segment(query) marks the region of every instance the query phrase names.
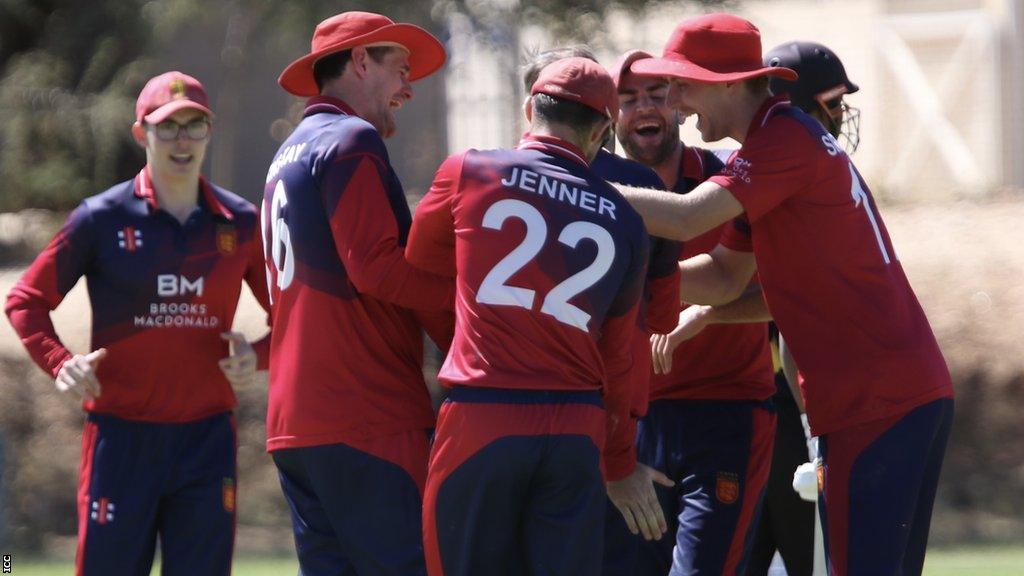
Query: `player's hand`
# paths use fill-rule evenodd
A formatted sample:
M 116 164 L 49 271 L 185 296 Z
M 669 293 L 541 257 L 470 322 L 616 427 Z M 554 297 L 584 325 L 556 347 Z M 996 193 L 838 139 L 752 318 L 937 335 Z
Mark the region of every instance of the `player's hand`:
M 701 332 L 709 323 L 710 306 L 693 305 L 681 310 L 679 317 L 679 322 L 674 330 L 667 335 L 657 334 L 651 335 L 653 369 L 656 374 L 667 374 L 671 372 L 673 355 L 676 348 L 683 342 L 692 338 Z
M 646 540 L 658 540 L 667 529 L 666 521 L 654 489 L 654 483 L 669 487 L 674 485 L 673 481 L 661 472 L 638 462 L 633 472 L 628 476 L 620 480 L 607 482 L 607 492 L 610 499 L 623 516 L 630 531 L 634 534 L 642 534 Z
M 55 380 L 55 387 L 62 392 L 73 391 L 88 400 L 94 400 L 101 395 L 101 387 L 95 372 L 101 360 L 106 356 L 107 352 L 106 348 L 100 348 L 85 355 L 77 354 L 63 364 Z
M 220 368 L 232 386 L 237 388 L 251 385 L 257 370 L 257 357 L 255 351 L 244 335 L 236 332 L 226 332 L 221 334 L 221 338 L 228 341 L 230 355 L 218 362 Z

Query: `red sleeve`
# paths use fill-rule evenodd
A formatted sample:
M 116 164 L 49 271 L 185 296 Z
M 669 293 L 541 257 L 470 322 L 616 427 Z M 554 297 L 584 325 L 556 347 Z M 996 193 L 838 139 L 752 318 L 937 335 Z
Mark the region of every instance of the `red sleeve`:
M 728 189 L 742 205 L 749 222 L 753 223 L 791 196 L 806 190 L 813 180 L 816 172 L 812 143 L 806 131 L 791 119 L 775 117 L 764 127 L 758 130 L 730 160 L 722 172 L 708 180 Z
M 63 227 L 36 259 L 7 295 L 5 311 L 14 329 L 34 361 L 52 377 L 56 377 L 62 365 L 72 356 L 57 335 L 49 313 L 58 306 L 68 292 L 86 272 L 91 264 L 93 242 L 92 219 L 84 202 L 71 214 Z
M 631 414 L 635 398 L 633 371 L 636 359 L 633 350 L 633 341 L 637 328 L 636 321 L 639 310 L 648 259 L 648 242 L 646 234 L 641 234 L 642 243 L 632 256 L 633 264 L 612 310 L 621 310 L 623 305 L 630 305 L 621 315 L 609 315 L 602 326 L 601 337 L 598 344 L 605 368 L 604 400 L 607 418 L 604 457 L 606 477 L 611 481 L 622 479 L 632 473 L 636 464 L 635 437 L 635 419 Z
M 670 332 L 676 327 L 681 306 L 680 293 L 680 283 L 681 279 L 679 267 L 677 265 L 672 272 L 666 276 L 655 278 L 648 278 L 649 299 L 646 319 L 649 330 L 654 333 L 665 334 Z
M 606 441 L 603 454 L 607 481 L 621 480 L 632 472 L 636 463 L 635 438 L 636 418 L 630 414 L 634 403 L 634 362 L 639 361 L 634 357 L 631 339 L 636 327 L 636 316 L 639 311 L 639 303 L 625 315 L 607 319 L 602 327 L 602 337 L 599 344 L 606 371 L 604 398 L 606 414 Z
M 456 276 L 455 246 L 454 199 L 459 187 L 459 182 L 466 152 L 447 157 L 438 170 L 430 189 L 417 207 L 406 248 L 406 257 L 413 265 L 436 274 L 452 278 Z
M 423 329 L 442 353 L 447 353 L 451 345 L 453 339 L 455 326 L 455 315 L 453 311 L 444 310 L 430 311 L 419 311 L 414 311 L 417 319 Z
M 719 243 L 732 250 L 740 252 L 753 252 L 752 238 L 750 225 L 747 221 L 745 216 L 741 215 L 729 223 L 724 226 Z
M 246 283 L 259 304 L 267 312 L 267 326 L 271 325 L 271 317 L 265 256 L 258 220 L 253 235 L 252 247 L 249 261 L 244 278 Z M 265 336 L 252 345 L 257 356 L 257 370 L 267 370 L 269 366 L 269 354 L 271 335 L 269 331 Z
M 411 309 L 452 309 L 454 302 L 454 284 L 448 279 L 415 268 L 406 261 L 403 248 L 399 241 L 399 226 L 384 184 L 383 161 L 367 153 L 337 159 L 329 169 L 323 182 L 328 195 L 339 194 L 335 208 L 330 209 L 332 202 L 328 201 L 328 213 L 332 215 L 330 224 L 338 253 L 345 266 L 349 278 L 358 291 L 364 294 Z

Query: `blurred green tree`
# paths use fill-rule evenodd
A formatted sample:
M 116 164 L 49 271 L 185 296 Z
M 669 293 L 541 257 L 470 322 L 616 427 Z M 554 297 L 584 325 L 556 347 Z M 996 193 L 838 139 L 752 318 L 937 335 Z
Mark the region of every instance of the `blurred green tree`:
M 313 26 L 324 17 L 346 10 L 372 10 L 424 25 L 445 40 L 445 24 L 452 13 L 460 13 L 473 21 L 473 28 L 490 42 L 517 46 L 511 39 L 520 22 L 541 23 L 566 41 L 600 40 L 603 15 L 614 9 L 640 10 L 666 3 L 662 0 L 444 0 L 310 1 L 234 0 L 212 3 L 201 0 L 93 0 L 85 4 L 74 0 L 0 0 L 0 182 L 0 213 L 30 207 L 67 210 L 84 197 L 130 177 L 143 162 L 143 153 L 132 141 L 127 127 L 132 122 L 134 100 L 145 79 L 183 62 L 198 69 L 220 87 L 215 105 L 219 115 L 235 121 L 223 123 L 228 127 L 238 127 L 240 101 L 252 88 L 254 69 L 262 76 L 276 54 L 296 55 L 296 47 L 307 45 Z M 222 159 L 243 153 L 233 142 L 250 138 L 253 133 L 231 130 L 218 136 L 217 150 Z M 198 36 L 206 39 L 204 57 L 196 63 L 194 54 L 175 44 Z M 226 169 L 224 180 L 247 188 L 250 198 L 259 193 L 249 182 L 235 182 L 234 175 L 253 171 L 248 165 Z M 439 124 L 443 127 L 443 85 L 438 91 Z M 695 4 L 721 4 L 723 0 L 689 0 Z M 430 143 L 443 151 L 443 140 Z M 433 157 L 420 160 L 421 165 L 436 161 Z

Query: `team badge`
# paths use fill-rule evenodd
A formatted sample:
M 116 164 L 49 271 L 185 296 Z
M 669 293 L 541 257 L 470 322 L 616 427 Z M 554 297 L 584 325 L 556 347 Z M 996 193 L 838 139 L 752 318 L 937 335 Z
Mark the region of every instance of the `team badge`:
M 222 489 L 222 501 L 224 510 L 229 513 L 235 513 L 236 495 L 234 479 L 225 477 L 223 480 Z
M 218 251 L 224 255 L 232 255 L 236 251 L 237 245 L 237 232 L 234 226 L 217 226 L 216 243 Z
M 118 247 L 129 252 L 134 252 L 143 246 L 143 239 L 141 231 L 132 226 L 127 226 L 117 232 L 117 239 Z
M 172 80 L 169 86 L 170 90 L 172 99 L 178 100 L 186 98 L 186 87 L 184 82 L 181 78 L 177 78 Z
M 738 500 L 739 494 L 739 478 L 737 474 L 724 472 L 718 472 L 716 482 L 716 496 L 719 501 L 725 504 L 733 504 Z
M 90 519 L 101 525 L 107 524 L 114 521 L 115 504 L 107 498 L 103 497 L 92 501 L 91 508 Z

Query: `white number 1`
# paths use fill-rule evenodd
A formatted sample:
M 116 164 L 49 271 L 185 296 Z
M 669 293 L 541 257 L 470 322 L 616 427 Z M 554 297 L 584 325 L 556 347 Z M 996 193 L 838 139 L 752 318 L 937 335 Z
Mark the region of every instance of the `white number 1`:
M 890 257 L 884 243 L 876 218 L 872 211 L 868 195 L 862 186 L 860 178 L 852 163 L 848 163 L 851 179 L 851 195 L 856 207 L 863 206 L 874 232 L 876 239 L 884 260 L 886 264 L 890 264 Z

